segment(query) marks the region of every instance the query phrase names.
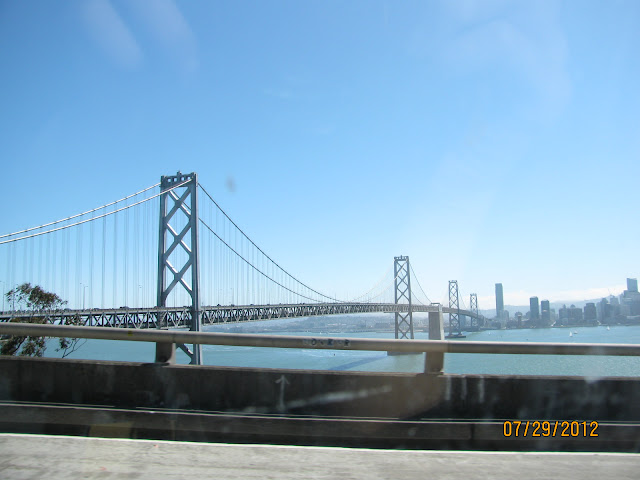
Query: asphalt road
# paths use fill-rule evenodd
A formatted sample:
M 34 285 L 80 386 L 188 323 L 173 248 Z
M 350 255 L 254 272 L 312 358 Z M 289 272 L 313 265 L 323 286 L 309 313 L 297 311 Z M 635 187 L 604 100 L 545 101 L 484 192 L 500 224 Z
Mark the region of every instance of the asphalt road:
M 640 454 L 598 453 L 549 453 L 387 450 L 257 445 L 239 445 L 32 435 L 0 434 L 0 477 L 4 480 L 31 479 L 174 479 L 179 478 L 262 479 L 422 479 L 428 478 L 455 479 L 508 479 L 521 478 L 638 479 L 640 470 Z

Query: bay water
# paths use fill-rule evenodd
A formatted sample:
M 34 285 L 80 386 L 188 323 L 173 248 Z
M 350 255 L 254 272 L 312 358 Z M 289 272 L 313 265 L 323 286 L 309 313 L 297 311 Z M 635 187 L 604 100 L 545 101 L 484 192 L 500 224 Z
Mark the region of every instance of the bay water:
M 420 372 L 424 370 L 425 355 L 421 354 L 388 356 L 386 352 L 300 349 L 286 349 L 203 345 L 203 356 L 205 365 L 291 369 L 305 369 L 347 371 Z M 618 376 L 631 377 L 640 376 L 640 357 L 549 355 L 459 354 L 445 354 L 445 368 L 446 373 L 464 374 L 568 375 L 590 377 Z M 491 330 L 466 333 L 466 338 L 458 341 L 534 342 L 640 344 L 640 326 L 586 327 L 501 330 Z M 144 342 L 97 340 L 87 340 L 67 358 L 143 362 L 153 362 L 156 344 Z M 295 330 L 298 322 L 282 319 L 277 321 L 203 327 L 205 331 L 227 332 L 241 327 L 245 332 L 259 330 L 269 325 L 278 324 L 278 334 L 338 338 L 379 338 L 392 339 L 395 333 L 370 331 L 364 332 L 312 332 Z M 60 357 L 61 353 L 55 351 L 56 341 L 50 340 L 46 353 L 47 357 Z M 177 362 L 181 364 L 189 364 L 188 356 L 178 349 Z M 339 324 L 353 316 L 331 316 L 333 324 Z M 428 339 L 428 333 L 416 330 L 415 339 Z M 372 323 L 380 318 L 362 315 Z M 291 324 L 292 330 L 286 330 L 287 321 Z

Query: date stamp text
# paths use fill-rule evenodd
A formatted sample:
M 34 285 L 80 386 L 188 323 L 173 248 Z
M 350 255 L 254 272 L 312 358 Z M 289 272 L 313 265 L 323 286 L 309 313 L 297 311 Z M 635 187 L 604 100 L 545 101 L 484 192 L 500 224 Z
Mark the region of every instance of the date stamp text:
M 503 424 L 503 433 L 504 437 L 530 437 L 598 437 L 598 421 L 505 421 Z

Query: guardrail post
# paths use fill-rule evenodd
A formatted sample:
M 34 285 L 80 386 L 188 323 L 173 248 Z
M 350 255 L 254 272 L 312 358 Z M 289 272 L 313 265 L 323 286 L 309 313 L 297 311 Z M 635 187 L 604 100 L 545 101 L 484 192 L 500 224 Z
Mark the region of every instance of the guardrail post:
M 437 312 L 428 312 L 429 330 L 429 340 L 444 340 L 443 317 L 442 307 L 440 305 Z M 426 358 L 425 363 L 425 373 L 442 373 L 444 364 L 444 353 L 434 352 L 429 352 L 425 354 Z
M 176 347 L 175 343 L 156 343 L 156 347 L 155 362 L 160 363 L 175 364 L 176 351 Z

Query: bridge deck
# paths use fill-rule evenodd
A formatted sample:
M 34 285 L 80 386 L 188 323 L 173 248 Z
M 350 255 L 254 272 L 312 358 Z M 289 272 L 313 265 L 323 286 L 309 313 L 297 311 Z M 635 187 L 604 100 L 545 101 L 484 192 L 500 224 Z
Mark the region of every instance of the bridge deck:
M 5 322 L 15 318 L 40 318 L 54 324 L 73 324 L 87 326 L 93 326 L 127 328 L 174 328 L 191 326 L 191 310 L 187 307 L 172 307 L 170 308 L 135 308 L 71 310 L 48 312 L 20 312 L 12 313 L 3 311 L 0 315 L 0 322 Z M 406 312 L 409 308 L 409 304 L 355 303 L 316 303 L 310 304 L 247 305 L 241 306 L 205 306 L 201 308 L 201 321 L 203 325 L 260 321 L 284 318 L 298 318 L 315 316 L 340 315 L 363 313 L 383 313 Z M 457 313 L 471 317 L 476 317 L 471 311 L 452 309 L 435 305 L 412 304 L 410 309 L 415 313 L 435 312 L 442 308 L 443 313 Z

